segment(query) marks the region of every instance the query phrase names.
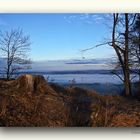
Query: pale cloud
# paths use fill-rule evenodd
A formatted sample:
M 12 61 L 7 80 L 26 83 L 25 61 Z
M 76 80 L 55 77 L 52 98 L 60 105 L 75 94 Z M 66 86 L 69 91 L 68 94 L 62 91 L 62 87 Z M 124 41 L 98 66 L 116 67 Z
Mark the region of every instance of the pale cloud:
M 101 14 L 87 13 L 83 13 L 83 14 L 69 15 L 64 17 L 64 20 L 65 18 L 66 22 L 71 23 L 75 22 L 80 21 L 84 23 L 91 24 L 95 24 L 93 23 L 98 24 L 105 21 L 105 20 L 110 18 L 110 15 L 108 14 Z

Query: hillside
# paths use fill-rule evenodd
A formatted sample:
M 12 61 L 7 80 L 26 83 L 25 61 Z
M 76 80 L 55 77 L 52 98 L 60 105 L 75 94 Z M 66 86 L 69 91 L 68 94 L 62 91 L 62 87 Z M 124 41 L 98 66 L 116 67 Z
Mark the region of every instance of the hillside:
M 55 84 L 48 84 L 44 78 L 44 77 L 40 76 L 26 75 L 22 75 L 18 79 L 10 81 L 5 81 L 1 80 L 0 83 L 0 126 L 34 126 L 57 127 L 83 126 L 100 127 L 118 127 L 122 126 L 125 127 L 140 126 L 140 101 L 136 99 L 132 99 L 119 96 L 102 96 L 95 92 L 96 91 L 91 91 L 76 87 L 65 87 L 65 88 Z

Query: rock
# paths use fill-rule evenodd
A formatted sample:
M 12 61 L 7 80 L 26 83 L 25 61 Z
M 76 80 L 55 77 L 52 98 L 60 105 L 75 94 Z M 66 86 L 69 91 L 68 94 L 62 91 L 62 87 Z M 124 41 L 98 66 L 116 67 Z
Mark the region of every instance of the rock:
M 46 81 L 43 76 L 36 75 L 32 75 L 26 74 L 28 75 L 23 75 L 11 82 L 3 82 L 8 86 L 2 90 L 0 86 L 0 91 L 4 91 L 0 93 L 0 126 L 18 126 L 22 127 L 26 126 L 35 126 L 60 127 L 64 127 L 67 123 L 69 119 L 69 108 L 65 105 L 66 103 L 64 100 L 62 95 L 60 96 Z
M 55 95 L 55 91 L 48 85 L 46 80 L 45 80 L 43 76 L 37 75 L 33 75 L 28 74 L 20 76 L 16 81 L 15 79 L 15 81 L 17 89 L 21 91 L 19 92 L 26 92 L 36 94 L 52 94 L 54 93 Z

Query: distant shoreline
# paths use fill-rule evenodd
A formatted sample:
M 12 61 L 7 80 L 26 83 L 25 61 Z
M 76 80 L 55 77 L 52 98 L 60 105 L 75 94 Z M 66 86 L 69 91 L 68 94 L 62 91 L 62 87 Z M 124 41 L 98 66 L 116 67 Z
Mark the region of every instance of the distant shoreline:
M 45 70 L 45 71 L 40 70 L 42 71 L 37 70 L 39 71 L 32 70 L 24 71 L 20 71 L 14 74 L 43 74 L 41 75 L 48 74 L 106 74 L 115 75 L 111 72 L 113 71 L 112 69 L 108 70 L 104 70 L 98 69 L 100 70 L 63 70 L 59 71 L 61 70 L 57 71 L 56 70 L 54 71 L 49 71 Z M 114 72 L 117 72 L 117 74 L 121 74 L 122 73 L 121 70 L 117 70 Z M 0 73 L 0 74 L 4 74 L 2 73 Z

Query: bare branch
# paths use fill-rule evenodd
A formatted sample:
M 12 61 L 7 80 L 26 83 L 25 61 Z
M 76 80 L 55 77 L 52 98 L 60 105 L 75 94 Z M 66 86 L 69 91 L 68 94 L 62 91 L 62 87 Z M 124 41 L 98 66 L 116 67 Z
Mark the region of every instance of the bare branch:
M 102 43 L 89 48 L 81 50 L 81 52 L 83 52 L 91 50 L 100 46 L 106 45 L 110 43 L 108 42 L 104 43 Z

